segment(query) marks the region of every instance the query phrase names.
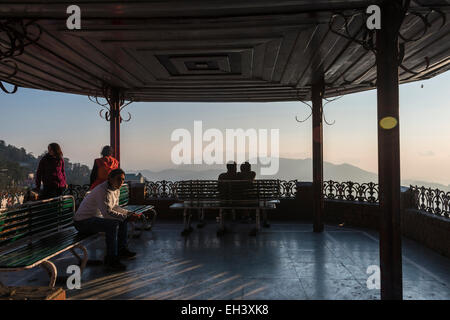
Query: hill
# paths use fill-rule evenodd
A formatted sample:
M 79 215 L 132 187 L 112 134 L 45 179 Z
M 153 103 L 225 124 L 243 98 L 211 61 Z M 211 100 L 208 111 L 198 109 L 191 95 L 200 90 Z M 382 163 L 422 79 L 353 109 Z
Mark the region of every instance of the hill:
M 6 145 L 5 141 L 0 140 L 0 188 L 4 188 L 14 186 L 26 185 L 32 183 L 28 179 L 28 175 L 31 173 L 35 173 L 39 162 L 45 152 L 43 152 L 40 156 L 36 157 L 31 153 L 29 153 L 23 148 L 18 148 L 12 145 Z M 89 183 L 90 168 L 85 165 L 77 163 L 71 163 L 68 158 L 64 158 L 65 162 L 66 175 L 68 184 L 84 184 Z

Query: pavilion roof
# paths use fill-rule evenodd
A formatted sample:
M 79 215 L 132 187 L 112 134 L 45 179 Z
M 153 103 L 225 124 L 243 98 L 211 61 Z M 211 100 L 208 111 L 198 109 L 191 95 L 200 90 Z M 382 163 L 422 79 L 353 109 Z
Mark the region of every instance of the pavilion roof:
M 5 23 L 11 18 L 24 18 L 25 24 L 33 20 L 42 30 L 39 40 L 26 46 L 22 54 L 13 58 L 17 66 L 17 74 L 7 79 L 14 69 L 14 64 L 5 60 L 0 61 L 0 79 L 23 87 L 87 95 L 99 95 L 104 84 L 124 89 L 128 99 L 136 101 L 221 101 L 225 102 L 310 100 L 310 85 L 319 73 L 324 72 L 327 97 L 373 89 L 376 85 L 375 54 L 358 43 L 332 32 L 330 22 L 333 30 L 343 32 L 343 19 L 333 15 L 340 13 L 351 15 L 362 11 L 377 1 L 351 0 L 264 0 L 128 1 L 113 1 L 16 0 L 2 2 L 0 9 L 0 22 Z M 406 18 L 400 31 L 404 38 L 419 38 L 406 42 L 404 60 L 399 72 L 401 83 L 427 79 L 450 69 L 450 0 L 411 0 L 411 13 Z M 73 3 L 81 7 L 81 30 L 67 30 L 66 25 L 66 8 Z M 363 20 L 356 18 L 349 20 L 348 28 L 351 34 L 361 34 L 364 27 Z M 7 45 L 8 37 L 0 31 L 0 44 Z M 32 39 L 38 30 L 31 25 L 27 28 Z M 427 28 L 420 14 L 427 17 Z

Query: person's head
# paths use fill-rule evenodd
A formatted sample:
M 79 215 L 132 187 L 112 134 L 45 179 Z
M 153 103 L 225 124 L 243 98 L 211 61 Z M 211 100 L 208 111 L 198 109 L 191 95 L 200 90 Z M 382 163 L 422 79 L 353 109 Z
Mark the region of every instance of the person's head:
M 227 166 L 227 172 L 232 173 L 236 173 L 237 171 L 237 166 L 236 162 L 232 161 L 234 162 L 231 162 L 227 163 L 226 168 Z
M 63 158 L 63 154 L 61 149 L 59 145 L 60 144 L 54 143 L 50 143 L 48 146 L 48 154 L 54 157 L 61 159 Z
M 120 169 L 115 169 L 110 172 L 108 177 L 108 181 L 111 188 L 114 190 L 120 189 L 125 180 L 125 173 L 122 169 L 118 168 Z
M 101 154 L 103 157 L 112 156 L 113 154 L 113 149 L 112 147 L 108 145 L 109 146 L 104 146 L 102 149 Z
M 250 172 L 251 170 L 251 164 L 249 162 L 245 162 L 241 164 L 240 167 L 240 171 L 243 172 Z

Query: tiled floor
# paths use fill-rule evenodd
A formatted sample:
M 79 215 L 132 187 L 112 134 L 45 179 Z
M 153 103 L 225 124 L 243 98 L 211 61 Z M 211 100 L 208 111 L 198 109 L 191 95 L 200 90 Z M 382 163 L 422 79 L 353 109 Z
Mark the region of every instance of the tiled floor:
M 369 290 L 366 283 L 369 276 L 366 272 L 368 265 L 379 265 L 378 241 L 376 232 L 328 226 L 322 234 L 313 234 L 311 224 L 285 223 L 274 224 L 256 237 L 250 237 L 247 233 L 251 226 L 244 224 L 233 225 L 232 232 L 221 238 L 216 237 L 216 226 L 212 223 L 204 229 L 196 230 L 186 239 L 180 235 L 181 225 L 159 221 L 153 231 L 144 232 L 140 239 L 131 239 L 130 248 L 138 252 L 137 260 L 127 262 L 128 270 L 122 273 L 104 273 L 102 266 L 89 266 L 83 275 L 81 290 L 67 290 L 67 296 L 71 299 L 380 299 L 380 294 L 378 289 Z M 450 260 L 433 252 L 413 241 L 404 238 L 403 247 L 404 299 L 450 299 Z M 45 285 L 48 278 L 44 272 L 38 268 L 29 272 L 0 273 L 0 280 L 7 285 Z M 104 244 L 101 236 L 87 244 L 91 259 L 102 259 Z M 68 265 L 76 262 L 69 253 L 55 260 L 59 271 L 63 276 Z M 65 286 L 64 279 L 58 284 Z

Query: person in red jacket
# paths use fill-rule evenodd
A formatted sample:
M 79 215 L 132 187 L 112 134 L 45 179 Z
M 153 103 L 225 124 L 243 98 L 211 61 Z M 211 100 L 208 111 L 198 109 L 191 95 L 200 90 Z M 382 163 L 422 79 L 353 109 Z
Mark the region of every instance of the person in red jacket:
M 61 196 L 67 186 L 66 179 L 65 166 L 62 152 L 60 146 L 56 143 L 52 143 L 48 145 L 48 153 L 40 160 L 36 174 L 36 189 L 39 193 L 42 182 L 43 189 L 39 197 L 41 199 L 46 199 Z
M 94 165 L 90 177 L 90 190 L 94 189 L 95 187 L 108 179 L 108 176 L 111 171 L 119 168 L 119 161 L 112 156 L 113 152 L 113 148 L 110 146 L 104 146 L 101 153 L 102 157 L 95 159 Z

